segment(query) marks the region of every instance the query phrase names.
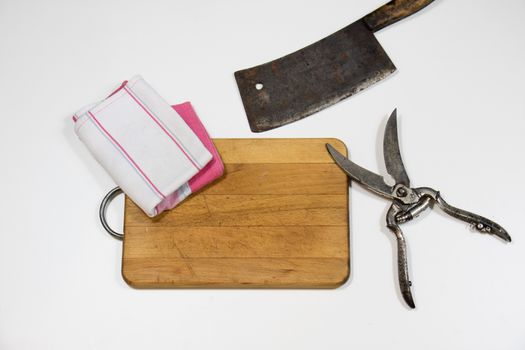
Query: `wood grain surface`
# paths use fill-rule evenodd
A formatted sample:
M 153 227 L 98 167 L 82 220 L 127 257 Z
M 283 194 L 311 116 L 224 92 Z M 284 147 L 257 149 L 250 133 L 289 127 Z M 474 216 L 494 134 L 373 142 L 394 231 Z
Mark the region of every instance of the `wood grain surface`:
M 225 175 L 210 186 L 189 198 L 176 208 L 153 219 L 146 216 L 128 197 L 125 202 L 124 239 L 122 274 L 127 283 L 134 287 L 145 288 L 203 288 L 334 288 L 344 283 L 349 275 L 348 183 L 346 175 L 337 167 L 325 149 L 327 141 L 345 155 L 347 151 L 343 143 L 335 139 L 214 139 L 225 165 Z

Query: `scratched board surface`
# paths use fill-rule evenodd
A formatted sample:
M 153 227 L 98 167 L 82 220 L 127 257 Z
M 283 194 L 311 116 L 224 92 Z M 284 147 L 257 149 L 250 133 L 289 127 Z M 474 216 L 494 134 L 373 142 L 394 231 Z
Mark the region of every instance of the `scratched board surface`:
M 326 150 L 325 145 L 328 141 L 345 155 L 347 151 L 344 144 L 337 139 L 214 139 L 225 165 L 225 175 L 210 186 L 189 198 L 176 208 L 153 219 L 149 218 L 127 197 L 125 202 L 124 239 L 122 273 L 127 283 L 134 287 L 145 288 L 334 288 L 344 283 L 349 275 L 348 177 L 337 167 Z

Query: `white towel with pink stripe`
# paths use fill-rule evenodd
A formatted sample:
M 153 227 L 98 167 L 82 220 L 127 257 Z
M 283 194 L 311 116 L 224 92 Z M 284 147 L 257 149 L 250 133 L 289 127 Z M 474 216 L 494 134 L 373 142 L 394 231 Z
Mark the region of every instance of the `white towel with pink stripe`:
M 157 215 L 157 206 L 163 202 L 178 203 L 192 192 L 187 183 L 194 176 L 212 159 L 212 155 L 191 129 L 166 101 L 140 76 L 136 76 L 124 84 L 106 99 L 82 109 L 74 115 L 76 133 L 93 155 L 128 196 L 150 217 Z

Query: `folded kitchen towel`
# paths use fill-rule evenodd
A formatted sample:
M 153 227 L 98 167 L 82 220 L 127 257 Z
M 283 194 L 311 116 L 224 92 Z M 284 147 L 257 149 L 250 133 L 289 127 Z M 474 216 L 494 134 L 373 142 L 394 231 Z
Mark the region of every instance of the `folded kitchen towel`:
M 213 156 L 199 138 L 173 108 L 139 75 L 126 82 L 106 99 L 82 109 L 73 116 L 75 123 L 75 131 L 93 155 L 125 193 L 150 217 L 160 214 L 162 210 L 170 209 L 191 193 L 189 180 L 201 171 L 211 160 Z

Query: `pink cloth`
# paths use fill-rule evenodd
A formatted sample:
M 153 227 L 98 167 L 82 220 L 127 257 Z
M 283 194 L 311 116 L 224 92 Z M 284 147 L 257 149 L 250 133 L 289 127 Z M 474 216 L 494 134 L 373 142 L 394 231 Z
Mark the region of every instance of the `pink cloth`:
M 213 159 L 196 175 L 188 182 L 193 193 L 196 192 L 208 184 L 222 175 L 224 171 L 224 166 L 221 157 L 202 123 L 196 114 L 190 102 L 187 102 L 172 106 L 185 121 L 187 124 L 198 137 L 212 155 Z
M 196 192 L 223 175 L 224 170 L 224 166 L 220 156 L 216 148 L 202 123 L 195 112 L 190 102 L 185 102 L 181 104 L 173 105 L 172 108 L 178 113 L 197 136 L 212 155 L 213 157 L 211 161 L 197 174 L 188 183 L 192 193 Z M 156 208 L 157 214 L 172 208 L 180 202 L 179 196 L 170 196 L 160 203 Z

